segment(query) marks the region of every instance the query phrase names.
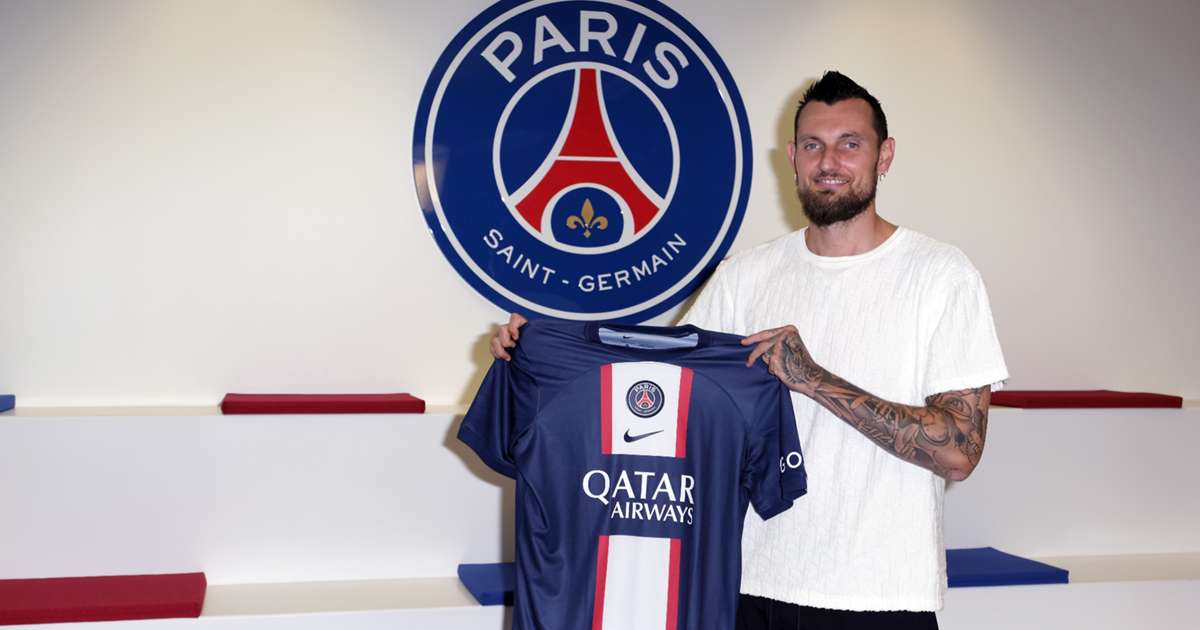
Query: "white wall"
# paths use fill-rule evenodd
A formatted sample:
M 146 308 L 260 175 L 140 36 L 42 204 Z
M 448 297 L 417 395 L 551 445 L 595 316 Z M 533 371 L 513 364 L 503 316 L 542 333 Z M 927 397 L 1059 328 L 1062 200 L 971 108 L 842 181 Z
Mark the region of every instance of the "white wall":
M 504 316 L 457 277 L 429 237 L 413 191 L 410 154 L 417 98 L 437 56 L 459 28 L 487 5 L 479 0 L 458 2 L 113 0 L 109 2 L 10 0 L 0 3 L 0 372 L 0 391 L 16 392 L 21 405 L 212 403 L 225 391 L 411 391 L 435 403 L 468 400 L 486 364 L 483 341 L 489 323 Z M 827 68 L 840 68 L 881 96 L 898 142 L 897 161 L 880 194 L 885 217 L 962 246 L 985 274 L 1015 388 L 1148 388 L 1200 399 L 1200 285 L 1195 278 L 1200 255 L 1192 245 L 1200 225 L 1190 193 L 1200 154 L 1200 127 L 1192 110 L 1200 99 L 1200 5 L 1191 0 L 1018 2 L 868 2 L 772 0 L 745 4 L 683 0 L 671 3 L 714 43 L 736 79 L 748 108 L 756 160 L 750 207 L 734 252 L 788 231 L 801 223 L 779 160 L 799 88 Z

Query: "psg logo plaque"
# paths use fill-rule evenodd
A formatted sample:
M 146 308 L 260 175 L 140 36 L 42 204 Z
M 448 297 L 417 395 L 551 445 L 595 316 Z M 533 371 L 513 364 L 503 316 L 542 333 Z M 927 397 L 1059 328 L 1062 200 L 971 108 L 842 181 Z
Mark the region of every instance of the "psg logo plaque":
M 414 177 L 424 217 L 442 253 L 470 285 L 500 308 L 532 315 L 581 320 L 645 321 L 682 301 L 723 257 L 739 228 L 749 192 L 751 147 L 745 109 L 729 72 L 706 39 L 683 18 L 655 0 L 509 1 L 495 4 L 471 21 L 450 43 L 431 72 L 420 101 L 414 133 Z

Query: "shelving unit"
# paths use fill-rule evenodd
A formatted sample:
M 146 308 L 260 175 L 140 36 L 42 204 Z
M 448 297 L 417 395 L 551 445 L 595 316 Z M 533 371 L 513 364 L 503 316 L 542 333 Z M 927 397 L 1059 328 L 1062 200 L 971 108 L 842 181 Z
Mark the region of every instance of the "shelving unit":
M 205 571 L 210 585 L 203 616 L 189 620 L 118 622 L 107 627 L 319 628 L 335 626 L 350 629 L 419 627 L 502 628 L 508 618 L 503 607 L 478 607 L 453 577 L 458 563 L 512 560 L 512 484 L 484 467 L 454 436 L 460 409 L 434 408 L 422 415 L 221 416 L 214 408 L 18 409 L 0 416 L 0 506 L 0 578 Z M 983 462 L 971 478 L 947 489 L 945 529 L 947 547 L 991 546 L 1072 570 L 1071 585 L 952 589 L 941 617 L 943 628 L 999 628 L 1019 618 L 1028 627 L 1120 628 L 1136 610 L 1171 606 L 1155 628 L 1185 628 L 1200 612 L 1200 509 L 1191 452 L 1200 439 L 1200 409 L 1030 410 L 994 408 Z M 1070 608 L 1079 608 L 1079 626 L 1061 620 Z

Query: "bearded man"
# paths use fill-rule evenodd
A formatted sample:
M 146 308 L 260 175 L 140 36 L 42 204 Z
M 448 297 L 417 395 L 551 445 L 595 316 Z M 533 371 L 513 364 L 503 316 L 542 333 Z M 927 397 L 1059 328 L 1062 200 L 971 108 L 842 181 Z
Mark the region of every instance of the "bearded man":
M 897 148 L 878 99 L 845 75 L 829 71 L 807 90 L 797 109 L 788 156 L 809 226 L 725 260 L 682 320 L 704 328 L 745 335 L 749 364 L 762 359 L 790 390 L 808 474 L 808 495 L 768 522 L 748 515 L 743 535 L 743 567 L 737 626 L 741 630 L 811 628 L 936 628 L 946 586 L 942 515 L 945 481 L 966 479 L 979 462 L 985 442 L 990 392 L 1008 377 L 981 276 L 960 250 L 883 219 L 876 209 L 876 187 L 891 165 Z M 507 359 L 525 319 L 515 314 L 492 338 L 492 354 Z

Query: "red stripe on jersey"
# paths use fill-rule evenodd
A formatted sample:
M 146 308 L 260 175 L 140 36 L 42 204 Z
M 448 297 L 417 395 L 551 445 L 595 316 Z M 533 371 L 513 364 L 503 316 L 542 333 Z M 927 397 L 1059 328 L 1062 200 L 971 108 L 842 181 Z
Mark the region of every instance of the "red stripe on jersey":
M 693 372 L 688 368 L 680 368 L 680 382 L 678 402 L 677 428 L 676 433 L 676 458 L 686 458 L 688 416 Z
M 601 404 L 601 441 L 602 455 L 612 455 L 612 368 L 611 363 L 601 366 L 601 390 L 600 394 Z
M 592 630 L 602 630 L 603 626 L 604 604 L 607 570 L 609 536 L 602 535 L 598 538 L 596 568 L 596 576 Z
M 665 630 L 676 630 L 677 626 L 678 614 L 679 583 L 680 567 L 681 539 L 673 538 L 670 543 L 670 553 L 669 576 L 667 599 L 667 609 Z

